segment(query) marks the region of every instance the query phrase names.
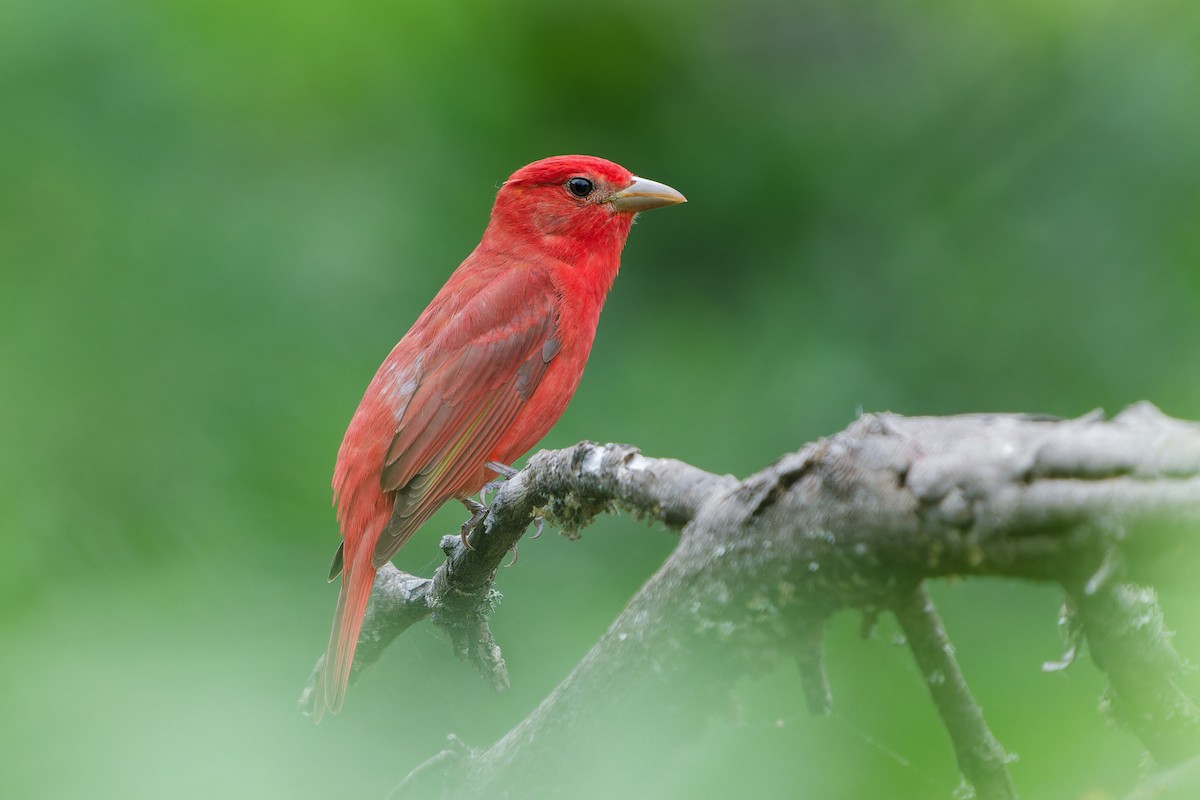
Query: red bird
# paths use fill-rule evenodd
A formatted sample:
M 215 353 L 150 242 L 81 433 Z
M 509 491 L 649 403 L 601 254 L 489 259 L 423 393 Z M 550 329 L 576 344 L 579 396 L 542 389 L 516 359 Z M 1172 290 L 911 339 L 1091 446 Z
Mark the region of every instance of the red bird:
M 342 583 L 314 708 L 315 720 L 342 707 L 360 628 L 377 571 L 445 501 L 475 494 L 496 474 L 487 463 L 509 465 L 542 438 L 562 414 L 577 387 L 591 348 L 602 306 L 619 268 L 619 257 L 637 212 L 685 202 L 683 195 L 668 186 L 637 177 L 613 162 L 590 156 L 559 156 L 537 161 L 515 172 L 500 188 L 483 239 L 451 277 L 378 369 L 351 421 L 338 454 L 332 483 L 343 541 L 330 571 L 330 581 L 342 573 Z

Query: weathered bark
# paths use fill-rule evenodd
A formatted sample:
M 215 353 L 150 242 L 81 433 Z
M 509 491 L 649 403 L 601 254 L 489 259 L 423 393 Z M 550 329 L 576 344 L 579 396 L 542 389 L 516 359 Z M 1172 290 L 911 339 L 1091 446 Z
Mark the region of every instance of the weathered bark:
M 472 661 L 498 689 L 508 685 L 503 660 L 486 625 L 495 570 L 536 514 L 572 533 L 614 506 L 682 528 L 679 545 L 567 679 L 511 732 L 486 750 L 447 750 L 436 769 L 441 796 L 531 797 L 633 792 L 639 777 L 723 708 L 720 701 L 738 677 L 796 659 L 811 710 L 825 713 L 831 701 L 821 656 L 821 634 L 828 615 L 845 608 L 896 612 L 950 736 L 961 770 L 980 798 L 1015 798 L 1004 754 L 975 705 L 921 582 L 947 574 L 1012 576 L 1061 584 L 1071 598 L 1080 632 L 1109 679 L 1108 706 L 1165 769 L 1200 754 L 1200 711 L 1179 680 L 1184 669 L 1151 591 L 1131 585 L 1123 570 L 1127 545 L 1180 535 L 1200 520 L 1200 425 L 1173 420 L 1143 403 L 1109 421 L 1096 414 L 1072 421 L 1013 415 L 908 418 L 887 414 L 865 416 L 842 433 L 807 446 L 743 481 L 715 476 L 676 461 L 649 459 L 629 446 L 583 443 L 567 450 L 540 453 L 498 493 L 486 523 L 471 536 L 472 551 L 452 537 L 442 541 L 448 559 L 430 582 L 390 570 L 381 571 L 358 659 L 365 665 L 416 619 L 431 613 L 460 656 Z M 397 797 L 418 791 L 416 778 L 398 788 Z M 621 773 L 598 766 L 621 763 Z

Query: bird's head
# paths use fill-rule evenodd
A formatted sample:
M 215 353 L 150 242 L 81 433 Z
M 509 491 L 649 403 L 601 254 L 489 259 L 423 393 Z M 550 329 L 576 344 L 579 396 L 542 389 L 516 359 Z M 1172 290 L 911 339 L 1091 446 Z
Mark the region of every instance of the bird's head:
M 499 189 L 487 235 L 533 244 L 550 249 L 562 258 L 613 247 L 618 254 L 636 214 L 651 209 L 686 202 L 684 196 L 669 186 L 635 176 L 618 164 L 592 156 L 571 155 L 546 158 L 525 166 L 513 174 Z

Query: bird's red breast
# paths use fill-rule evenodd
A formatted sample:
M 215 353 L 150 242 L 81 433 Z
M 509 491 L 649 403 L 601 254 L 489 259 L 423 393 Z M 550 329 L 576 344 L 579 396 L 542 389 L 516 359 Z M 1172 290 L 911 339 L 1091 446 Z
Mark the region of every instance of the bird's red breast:
M 454 273 L 375 373 L 351 421 L 336 460 L 333 484 L 343 542 L 341 551 L 342 585 L 315 705 L 315 716 L 340 709 L 363 615 L 376 572 L 446 500 L 474 495 L 494 474 L 484 466 L 489 461 L 509 464 L 539 441 L 559 418 L 576 390 L 592 345 L 602 305 L 618 270 L 621 253 L 636 212 L 685 201 L 673 188 L 635 177 L 618 164 L 585 155 L 544 158 L 519 170 L 500 188 L 483 240 Z

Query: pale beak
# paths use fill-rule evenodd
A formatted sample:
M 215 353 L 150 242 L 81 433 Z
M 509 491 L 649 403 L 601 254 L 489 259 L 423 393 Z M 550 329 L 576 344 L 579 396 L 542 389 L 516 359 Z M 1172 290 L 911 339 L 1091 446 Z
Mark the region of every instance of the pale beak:
M 678 191 L 664 184 L 647 179 L 634 176 L 631 185 L 613 194 L 608 200 L 616 212 L 635 213 L 656 208 L 678 204 L 686 202 L 686 198 Z

